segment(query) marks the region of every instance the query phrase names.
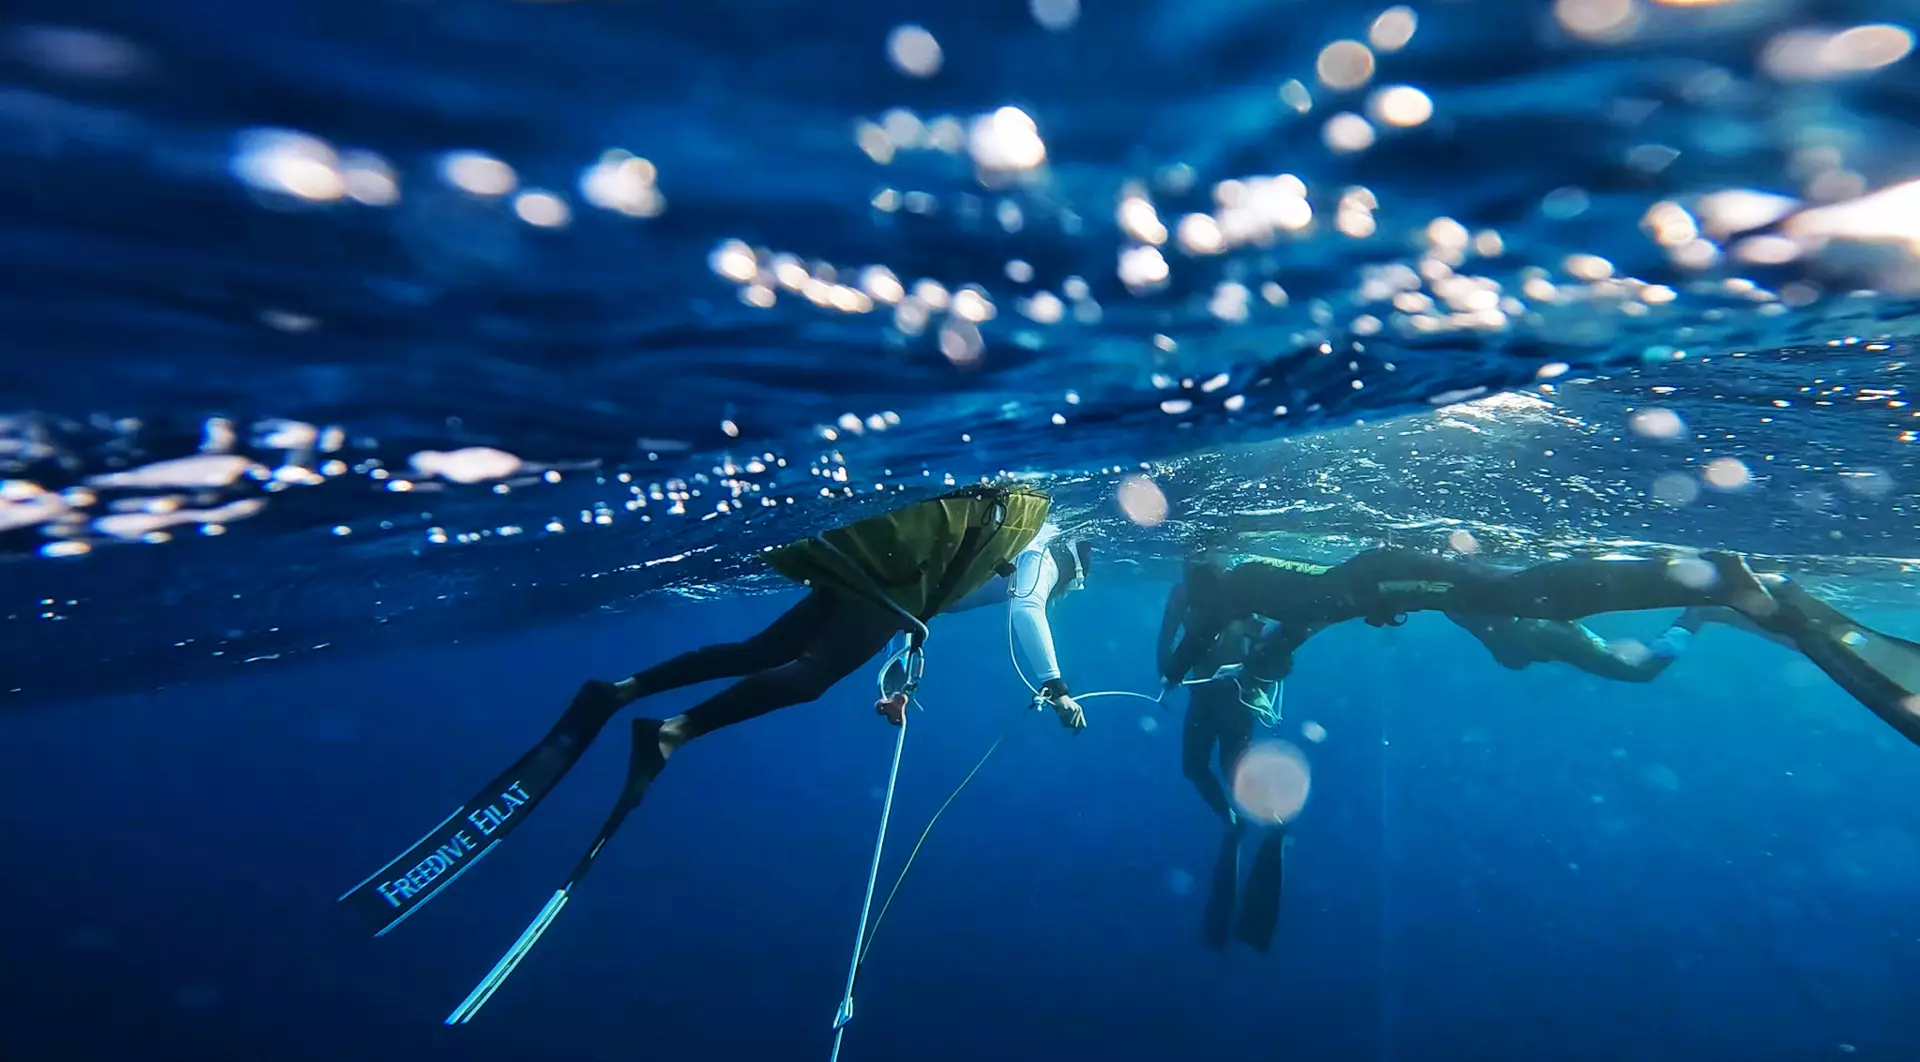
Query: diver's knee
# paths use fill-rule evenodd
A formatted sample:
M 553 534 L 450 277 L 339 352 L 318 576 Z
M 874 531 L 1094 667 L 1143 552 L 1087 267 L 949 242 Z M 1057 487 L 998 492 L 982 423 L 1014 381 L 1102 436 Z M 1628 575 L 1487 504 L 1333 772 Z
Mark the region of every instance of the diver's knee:
M 807 703 L 817 700 L 828 692 L 839 680 L 842 676 L 830 674 L 824 669 L 809 667 L 804 667 L 794 670 L 789 679 L 788 688 L 796 703 Z
M 1198 783 L 1210 777 L 1211 773 L 1211 765 L 1209 761 L 1210 756 L 1191 756 L 1182 758 L 1182 770 L 1184 777 L 1193 782 Z
M 761 640 L 749 639 L 735 642 L 712 643 L 694 650 L 692 655 L 713 665 L 729 669 L 734 674 L 745 674 L 774 667 L 783 662 Z

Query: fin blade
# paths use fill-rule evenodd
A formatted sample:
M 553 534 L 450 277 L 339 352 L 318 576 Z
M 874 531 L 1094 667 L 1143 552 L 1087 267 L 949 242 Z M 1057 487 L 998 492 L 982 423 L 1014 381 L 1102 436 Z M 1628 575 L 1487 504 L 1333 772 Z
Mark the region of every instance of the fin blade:
M 1262 841 L 1245 885 L 1236 936 L 1262 954 L 1269 952 L 1278 921 L 1284 873 L 1285 834 L 1271 832 Z

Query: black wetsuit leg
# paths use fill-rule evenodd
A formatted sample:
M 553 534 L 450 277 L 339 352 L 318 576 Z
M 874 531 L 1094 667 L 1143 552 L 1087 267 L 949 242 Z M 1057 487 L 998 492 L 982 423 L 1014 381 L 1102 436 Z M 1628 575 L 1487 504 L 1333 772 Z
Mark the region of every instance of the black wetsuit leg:
M 1264 954 L 1270 949 L 1280 911 L 1286 824 L 1268 827 L 1257 850 L 1252 869 L 1248 873 L 1240 903 L 1237 931 L 1238 938 Z M 1255 725 L 1254 713 L 1238 701 L 1238 686 L 1232 688 L 1235 696 L 1232 710 L 1219 727 L 1221 773 L 1231 782 L 1238 763 L 1251 744 Z M 1237 871 L 1239 846 L 1237 835 L 1234 839 Z
M 809 597 L 824 597 L 828 608 L 809 622 L 815 624 L 798 654 L 775 666 L 757 672 L 686 711 L 683 732 L 687 740 L 791 705 L 813 701 L 882 650 L 902 625 L 899 617 L 881 606 L 846 595 L 817 592 Z M 783 627 L 792 612 L 775 624 Z M 794 643 L 781 643 L 782 652 Z
M 1316 628 L 1357 618 L 1386 624 L 1400 614 L 1417 611 L 1440 611 L 1522 618 L 1572 620 L 1604 612 L 1735 604 L 1743 591 L 1765 597 L 1754 578 L 1734 556 L 1713 556 L 1715 574 L 1697 586 L 1676 579 L 1667 560 L 1565 560 L 1514 570 L 1420 552 L 1385 548 L 1362 553 L 1318 575 L 1256 560 L 1200 578 L 1189 575 L 1188 612 L 1193 640 L 1209 643 L 1233 619 L 1254 614 L 1281 621 L 1283 625 Z M 1178 663 L 1183 651 L 1176 650 L 1171 666 Z
M 1230 754 L 1227 745 L 1231 738 L 1231 713 L 1223 702 L 1230 699 L 1234 687 L 1231 680 L 1192 686 L 1182 738 L 1182 772 L 1225 826 L 1211 875 L 1202 922 L 1202 942 L 1216 951 L 1228 947 L 1238 892 L 1240 835 L 1227 793 L 1214 769 L 1215 749 L 1219 749 L 1222 772 L 1230 772 L 1237 753 Z
M 1182 736 L 1182 771 L 1207 805 L 1222 821 L 1230 824 L 1233 820 L 1231 805 L 1214 766 L 1215 749 L 1219 746 L 1222 769 L 1230 772 L 1232 763 L 1225 747 L 1231 715 L 1220 702 L 1232 698 L 1233 685 L 1229 680 L 1192 686 Z
M 1528 652 L 1518 629 L 1522 621 L 1509 617 L 1478 616 L 1454 612 L 1445 612 L 1445 617 L 1473 636 L 1503 668 L 1519 671 L 1538 661 Z
M 739 642 L 711 644 L 683 653 L 633 675 L 636 698 L 721 678 L 736 678 L 765 671 L 795 660 L 808 650 L 832 619 L 837 594 L 816 589 L 759 633 Z
M 1241 692 L 1236 682 L 1220 683 L 1226 687 L 1231 700 L 1219 706 L 1220 719 L 1217 725 L 1219 748 L 1219 762 L 1221 774 L 1231 782 L 1238 762 L 1251 744 L 1255 722 L 1254 713 L 1240 700 Z
M 1327 621 L 1356 618 L 1382 623 L 1403 612 L 1435 610 L 1569 621 L 1600 613 L 1732 604 L 1743 590 L 1763 594 L 1753 576 L 1733 557 L 1718 554 L 1708 579 L 1681 581 L 1668 560 L 1631 560 L 1569 559 L 1516 570 L 1419 552 L 1388 548 L 1361 553 L 1319 577 L 1331 584 L 1313 598 L 1312 606 L 1328 610 Z
M 753 675 L 688 712 L 689 737 L 778 708 L 815 698 L 883 647 L 898 627 L 898 619 L 879 606 L 816 590 L 759 634 L 743 642 L 715 645 L 688 652 L 636 675 L 639 696 L 718 678 Z M 512 833 L 560 782 L 615 713 L 628 701 L 611 682 L 589 681 L 543 739 L 407 851 L 342 898 L 384 931 L 432 898 L 489 849 Z M 635 723 L 635 744 L 628 786 L 602 834 L 606 837 L 632 809 L 661 765 L 657 721 L 641 720 Z M 592 860 L 590 855 L 576 872 L 576 878 Z

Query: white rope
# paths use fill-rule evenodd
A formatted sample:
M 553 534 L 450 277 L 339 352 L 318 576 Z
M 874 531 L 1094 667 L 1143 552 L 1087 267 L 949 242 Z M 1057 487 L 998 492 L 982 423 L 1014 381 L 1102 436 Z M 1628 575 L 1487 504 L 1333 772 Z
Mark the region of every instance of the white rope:
M 1136 698 L 1156 704 L 1161 703 L 1161 696 L 1152 696 L 1130 691 L 1097 691 L 1093 692 L 1071 695 L 1075 701 L 1082 701 L 1095 698 L 1116 696 Z
M 1009 608 L 1007 625 L 1009 658 L 1017 675 L 1033 696 L 1038 699 L 1041 695 L 1041 690 L 1029 679 L 1021 665 L 1018 657 L 1012 611 Z M 1161 703 L 1163 695 L 1153 696 L 1127 691 L 1097 691 L 1083 694 L 1069 694 L 1077 701 L 1102 697 L 1120 696 L 1137 698 L 1157 704 Z
M 1223 666 L 1207 677 L 1183 680 L 1182 686 L 1195 686 L 1227 681 L 1233 681 L 1236 687 L 1238 703 L 1254 715 L 1261 725 L 1270 728 L 1278 726 L 1282 719 L 1281 700 L 1284 695 L 1284 682 L 1274 682 L 1276 694 L 1269 705 L 1265 708 L 1249 698 L 1249 687 L 1240 681 L 1243 665 L 1231 664 Z M 1258 692 L 1257 684 L 1251 692 Z
M 889 910 L 916 858 L 938 820 L 986 764 L 1004 742 L 1008 733 L 1003 731 L 963 778 L 930 818 L 904 863 L 868 932 L 866 951 L 870 951 L 877 931 Z M 863 965 L 866 956 L 863 950 L 860 960 Z

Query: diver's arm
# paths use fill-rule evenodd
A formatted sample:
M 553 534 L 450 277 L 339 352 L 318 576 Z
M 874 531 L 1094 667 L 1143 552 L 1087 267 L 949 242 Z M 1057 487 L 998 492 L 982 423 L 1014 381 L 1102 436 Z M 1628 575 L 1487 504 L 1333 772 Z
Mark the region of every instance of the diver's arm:
M 1034 671 L 1028 676 L 1030 680 L 1044 687 L 1051 683 L 1065 693 L 1046 610 L 1046 603 L 1053 590 L 1058 577 L 1058 568 L 1044 551 L 1028 550 L 1017 557 L 1014 573 L 1008 584 L 1007 591 L 1013 637 L 1020 654 Z
M 1553 661 L 1565 663 L 1583 672 L 1615 681 L 1642 683 L 1653 681 L 1686 652 L 1693 634 L 1704 621 L 1689 609 L 1657 638 L 1644 644 L 1630 639 L 1606 639 L 1579 622 L 1516 621 L 1515 631 L 1523 633 L 1530 662 Z
M 1168 687 L 1178 686 L 1199 660 L 1215 643 L 1230 623 L 1230 619 L 1196 618 L 1189 615 L 1179 641 L 1168 655 L 1161 671 L 1161 677 Z
M 1156 665 L 1160 674 L 1166 674 L 1177 638 L 1184 623 L 1186 610 L 1186 589 L 1184 583 L 1176 583 L 1170 592 L 1164 609 L 1156 646 Z
M 1689 608 L 1659 636 L 1645 646 L 1644 660 L 1641 665 L 1651 678 L 1662 673 L 1688 651 L 1694 636 L 1709 620 L 1709 613 L 1723 612 L 1732 619 L 1744 622 L 1744 618 L 1730 609 Z M 1790 642 L 1755 628 L 1749 628 L 1755 633 L 1791 647 Z M 1609 651 L 1618 653 L 1610 642 Z
M 1578 622 L 1566 625 L 1572 630 L 1565 638 L 1570 645 L 1577 640 L 1580 645 L 1552 655 L 1584 672 L 1616 681 L 1643 683 L 1655 680 L 1684 652 L 1690 632 L 1676 625 L 1652 642 L 1643 644 L 1630 640 L 1609 640 L 1598 635 Z
M 1202 562 L 1188 561 L 1184 582 L 1185 606 L 1181 638 L 1164 663 L 1160 674 L 1167 688 L 1176 687 L 1238 618 L 1253 615 L 1253 609 L 1243 605 L 1230 590 L 1228 583 L 1241 569 L 1221 571 Z
M 1280 683 L 1291 673 L 1294 651 L 1320 628 L 1303 626 L 1295 630 L 1281 625 L 1268 627 L 1251 645 L 1246 656 L 1246 674 L 1255 681 Z

